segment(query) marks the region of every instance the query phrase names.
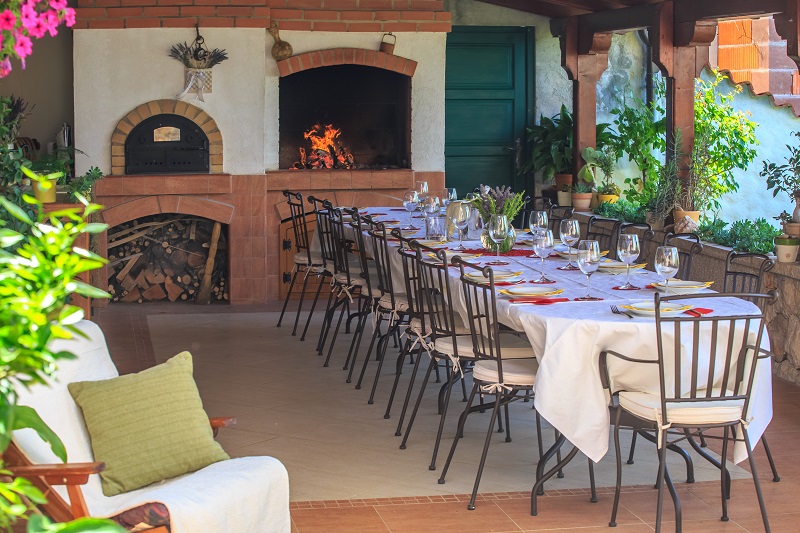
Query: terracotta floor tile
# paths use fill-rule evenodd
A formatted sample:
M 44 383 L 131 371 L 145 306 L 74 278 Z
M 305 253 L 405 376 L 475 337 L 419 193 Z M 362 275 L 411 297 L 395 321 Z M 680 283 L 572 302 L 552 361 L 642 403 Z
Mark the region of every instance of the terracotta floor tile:
M 337 508 L 298 510 L 292 512 L 292 519 L 299 533 L 381 533 L 390 531 L 374 508 L 370 507 L 362 508 Z
M 530 498 L 501 501 L 497 501 L 496 505 L 501 509 L 518 525 L 525 531 L 534 531 L 568 527 L 572 528 L 593 527 L 608 527 L 611 510 L 612 498 L 601 498 L 598 503 L 590 503 L 588 494 L 579 496 L 540 497 L 537 502 L 537 516 L 530 516 Z M 642 524 L 642 521 L 629 511 L 621 508 L 617 518 L 618 524 Z
M 627 533 L 653 533 L 654 529 L 645 524 L 630 524 L 626 525 L 619 525 L 615 528 L 611 530 L 608 526 L 602 527 L 572 528 L 571 526 L 565 527 L 561 527 L 550 529 L 543 529 L 525 530 L 525 533 L 537 532 L 538 533 L 550 531 L 557 531 L 562 533 L 566 531 L 574 531 L 580 533 L 614 533 L 618 532 Z
M 632 513 L 646 523 L 655 522 L 658 492 L 654 489 L 648 491 L 624 494 L 620 498 L 620 506 Z M 684 489 L 679 489 L 678 493 L 681 505 L 683 520 L 704 519 L 717 514 L 714 505 L 717 500 L 709 499 L 705 500 L 696 495 L 691 493 Z M 666 487 L 664 492 L 663 521 L 674 521 L 674 508 Z M 709 495 L 715 490 L 711 488 L 703 492 Z
M 774 533 L 796 533 L 800 528 L 800 513 L 776 514 L 770 513 L 768 508 L 768 517 L 771 530 Z M 738 519 L 735 522 L 746 530 L 756 533 L 764 531 L 763 522 L 759 514 Z
M 494 502 L 485 502 L 479 503 L 474 511 L 468 511 L 464 502 L 455 502 L 453 503 L 437 503 L 396 506 L 380 506 L 375 508 L 392 533 L 418 533 L 428 531 L 457 531 L 461 533 L 477 533 L 522 531 Z

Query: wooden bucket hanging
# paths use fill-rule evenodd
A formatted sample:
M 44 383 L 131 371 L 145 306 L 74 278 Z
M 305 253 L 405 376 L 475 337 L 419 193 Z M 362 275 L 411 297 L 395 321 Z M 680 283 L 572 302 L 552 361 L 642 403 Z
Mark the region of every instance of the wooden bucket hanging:
M 391 33 L 384 34 L 381 41 L 379 51 L 385 53 L 389 54 L 393 54 L 396 42 L 396 36 Z

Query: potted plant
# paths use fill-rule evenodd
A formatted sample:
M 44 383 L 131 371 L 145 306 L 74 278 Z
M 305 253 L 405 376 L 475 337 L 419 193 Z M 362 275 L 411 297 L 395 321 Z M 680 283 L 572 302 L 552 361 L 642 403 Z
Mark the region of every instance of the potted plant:
M 788 211 L 784 210 L 779 216 L 774 218 L 779 221 L 783 229 L 783 232 L 788 235 L 800 237 L 800 223 L 792 222 L 792 215 Z
M 796 261 L 800 247 L 800 237 L 792 235 L 788 235 L 784 233 L 779 236 L 774 238 L 775 254 L 777 258 L 778 262 L 791 263 Z
M 784 192 L 794 199 L 795 205 L 790 221 L 796 224 L 800 223 L 800 145 L 796 146 L 785 145 L 789 151 L 789 157 L 786 158 L 786 164 L 780 165 L 766 161 L 764 161 L 760 176 L 766 178 L 768 190 L 773 190 L 773 198 L 780 192 Z M 791 134 L 800 139 L 800 132 L 794 132 Z
M 480 185 L 479 189 L 480 193 L 476 197 L 469 201 L 473 208 L 477 210 L 484 222 L 481 240 L 484 248 L 492 252 L 497 252 L 498 246 L 489 236 L 487 225 L 492 214 L 505 214 L 510 222 L 520 213 L 525 204 L 525 192 L 517 193 L 512 192 L 511 188 L 501 186 L 493 189 L 487 186 Z M 516 241 L 516 232 L 511 224 L 509 224 L 509 233 L 507 238 L 499 244 L 499 253 L 506 253 L 513 247 Z
M 605 147 L 601 150 L 596 150 L 590 147 L 586 147 L 581 153 L 582 157 L 586 163 L 582 169 L 578 172 L 578 178 L 590 183 L 597 183 L 598 203 L 613 203 L 619 200 L 621 189 L 612 181 L 614 166 L 617 159 L 613 150 L 609 147 Z M 602 173 L 604 178 L 600 181 L 597 180 L 597 172 L 598 168 Z
M 573 185 L 571 198 L 572 204 L 576 211 L 589 211 L 593 193 L 591 185 L 584 181 L 578 181 Z
M 555 178 L 556 191 L 561 191 L 564 185 L 572 186 L 573 178 L 571 174 L 573 159 L 573 114 L 562 104 L 559 113 L 550 118 L 540 116 L 539 124 L 535 124 L 527 128 L 530 151 L 530 157 L 522 167 L 519 173 L 526 173 L 532 171 L 541 172 L 543 184 Z M 610 144 L 616 136 L 609 130 L 610 124 L 602 123 L 596 126 L 596 142 L 598 149 Z
M 571 197 L 571 185 L 565 183 L 557 193 L 557 204 L 560 206 L 572 206 Z

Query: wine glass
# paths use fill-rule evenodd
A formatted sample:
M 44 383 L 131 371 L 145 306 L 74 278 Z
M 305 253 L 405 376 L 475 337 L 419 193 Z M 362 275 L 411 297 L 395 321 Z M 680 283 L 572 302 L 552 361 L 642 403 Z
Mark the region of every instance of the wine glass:
M 677 273 L 679 266 L 679 259 L 678 248 L 671 246 L 661 246 L 657 248 L 655 256 L 655 268 L 658 274 L 664 278 L 665 288 L 665 294 L 668 295 L 668 282 L 670 277 Z
M 585 240 L 578 243 L 577 262 L 581 272 L 586 275 L 587 283 L 587 292 L 585 296 L 576 300 L 589 301 L 599 300 L 602 298 L 590 296 L 590 277 L 598 269 L 600 260 L 600 251 L 598 241 L 592 240 Z
M 419 202 L 419 198 L 418 194 L 416 190 L 409 190 L 404 193 L 403 202 L 404 208 L 410 213 L 414 212 L 418 208 Z M 401 229 L 408 230 L 413 229 L 413 226 L 410 225 Z
M 496 244 L 497 257 L 495 263 L 496 264 L 503 264 L 500 260 L 500 244 L 508 237 L 509 231 L 509 223 L 507 215 L 496 214 L 492 214 L 489 221 L 488 230 L 490 239 Z
M 423 211 L 426 218 L 439 215 L 440 209 L 440 199 L 436 196 L 427 196 L 422 203 L 423 207 Z
M 530 213 L 529 222 L 529 226 L 531 233 L 535 236 L 544 232 L 548 229 L 548 216 L 546 211 L 535 210 Z
M 463 243 L 463 232 L 466 228 L 470 219 L 471 207 L 469 203 L 465 202 L 460 202 L 455 209 L 450 209 L 450 220 L 457 229 L 459 237 L 459 245 L 452 250 L 462 251 L 464 250 Z
M 550 255 L 554 247 L 553 235 L 551 230 L 545 230 L 543 233 L 535 234 L 533 244 L 533 249 L 535 253 L 541 260 L 541 276 L 537 279 L 532 282 L 534 283 L 553 283 L 553 281 L 546 277 L 544 271 L 544 266 L 545 258 Z
M 580 228 L 578 220 L 574 219 L 565 219 L 560 222 L 560 239 L 568 248 L 568 264 L 562 267 L 559 267 L 560 270 L 577 270 L 578 268 L 572 263 L 571 258 L 572 246 L 576 244 L 580 239 Z
M 429 189 L 428 188 L 428 181 L 417 181 L 415 184 L 415 189 L 419 197 L 421 202 L 425 200 L 428 196 Z
M 446 207 L 453 201 L 457 200 L 457 193 L 455 188 L 445 188 L 444 193 L 441 199 L 443 205 Z
M 619 258 L 627 267 L 626 283 L 618 288 L 621 290 L 635 290 L 640 288 L 630 283 L 630 269 L 631 265 L 639 256 L 641 251 L 638 235 L 634 234 L 620 234 L 617 249 L 617 254 Z

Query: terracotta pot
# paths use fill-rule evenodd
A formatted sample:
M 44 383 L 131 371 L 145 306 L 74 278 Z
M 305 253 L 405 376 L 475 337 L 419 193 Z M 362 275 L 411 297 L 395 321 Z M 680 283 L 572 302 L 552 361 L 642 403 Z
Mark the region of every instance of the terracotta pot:
M 646 214 L 646 222 L 651 225 L 651 229 L 659 231 L 664 229 L 664 220 L 661 218 L 657 218 L 652 212 L 648 211 Z
M 689 216 L 695 223 L 699 224 L 699 220 L 701 212 L 699 211 L 686 211 L 675 209 L 673 212 L 673 216 L 676 222 L 682 219 L 686 216 Z
M 619 195 L 611 194 L 599 194 L 598 192 L 598 202 L 601 203 L 615 203 L 620 199 Z
M 800 223 L 791 222 L 783 223 L 784 228 L 784 232 L 788 235 L 800 237 Z
M 572 193 L 571 197 L 572 203 L 576 211 L 589 211 L 590 205 L 592 199 L 593 193 Z
M 56 187 L 57 180 L 50 180 L 51 187 L 47 189 L 40 188 L 37 182 L 32 180 L 32 186 L 35 198 L 43 203 L 52 203 L 56 202 L 56 198 L 57 186 Z
M 565 185 L 571 189 L 573 182 L 573 176 L 570 174 L 555 174 L 556 190 L 558 191 L 562 191 Z
M 572 204 L 571 197 L 573 193 L 560 191 L 557 194 L 557 204 L 560 206 L 571 206 Z

